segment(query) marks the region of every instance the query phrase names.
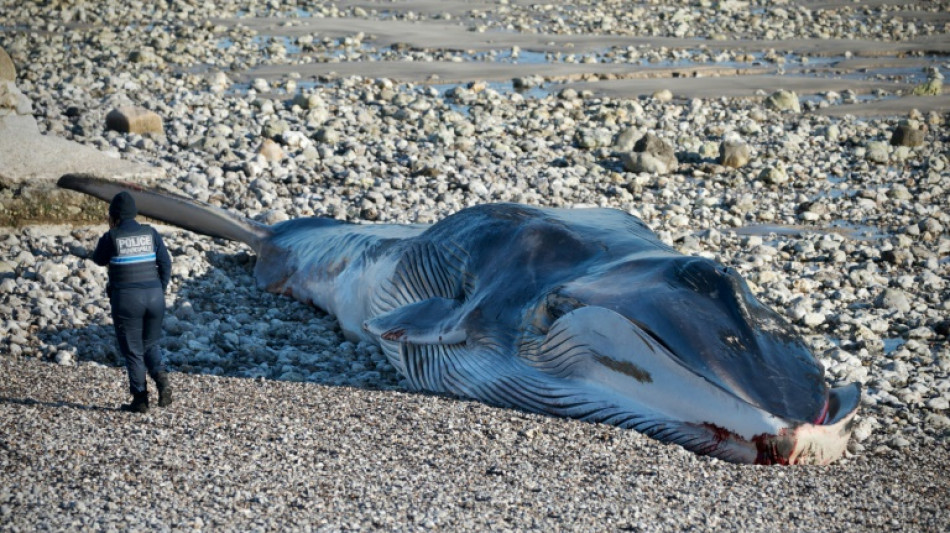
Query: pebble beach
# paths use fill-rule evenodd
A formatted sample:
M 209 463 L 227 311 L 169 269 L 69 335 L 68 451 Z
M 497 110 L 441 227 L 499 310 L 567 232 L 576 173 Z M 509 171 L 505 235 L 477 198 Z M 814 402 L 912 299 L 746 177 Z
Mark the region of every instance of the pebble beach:
M 498 530 L 667 531 L 671 530 L 944 531 L 950 526 L 950 209 L 950 102 L 941 85 L 950 64 L 950 2 L 625 2 L 269 2 L 233 1 L 220 3 L 2 2 L 0 44 L 16 66 L 16 87 L 27 99 L 40 131 L 162 172 L 156 185 L 270 223 L 312 215 L 362 223 L 431 223 L 466 207 L 487 202 L 613 207 L 637 215 L 677 250 L 718 260 L 743 275 L 759 298 L 794 323 L 824 366 L 829 384 L 861 383 L 862 404 L 846 457 L 827 467 L 749 467 L 705 458 L 616 427 L 559 419 L 412 391 L 375 346 L 345 341 L 333 317 L 292 299 L 260 291 L 251 276 L 255 257 L 243 246 L 156 223 L 174 260 L 162 345 L 176 388 L 176 404 L 138 416 L 116 410 L 128 399 L 125 373 L 114 343 L 105 271 L 85 259 L 107 226 L 40 220 L 0 228 L 0 530 Z M 159 131 L 124 132 L 108 125 L 110 111 L 132 108 L 155 114 Z

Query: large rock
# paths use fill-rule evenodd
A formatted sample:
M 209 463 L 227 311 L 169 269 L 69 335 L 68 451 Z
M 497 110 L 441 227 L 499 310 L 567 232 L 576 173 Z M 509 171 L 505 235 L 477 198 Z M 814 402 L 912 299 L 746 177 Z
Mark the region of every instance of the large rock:
M 209 88 L 212 92 L 219 93 L 226 91 L 231 85 L 231 81 L 224 72 L 218 71 L 210 75 L 208 82 Z
M 610 146 L 613 142 L 613 138 L 610 131 L 605 128 L 580 128 L 575 133 L 574 138 L 574 142 L 577 147 L 584 149 L 592 149 Z
M 772 185 L 782 185 L 788 182 L 789 180 L 784 164 L 778 163 L 773 166 L 769 166 L 761 170 L 758 176 L 758 179 L 763 182 Z
M 880 293 L 875 300 L 875 306 L 881 309 L 894 310 L 904 313 L 909 312 L 912 308 L 908 295 L 899 289 L 893 288 L 887 288 Z
M 942 94 L 942 86 L 943 84 L 942 79 L 931 79 L 913 88 L 912 94 L 915 96 L 937 96 Z
M 938 96 L 943 94 L 943 74 L 940 73 L 940 69 L 936 67 L 927 67 L 927 80 L 914 88 L 913 92 L 914 96 Z
M 659 137 L 651 133 L 647 133 L 637 141 L 634 147 L 634 152 L 646 152 L 672 163 L 676 161 L 674 149 L 671 144 Z
M 628 152 L 632 151 L 640 135 L 639 131 L 635 128 L 626 128 L 617 135 L 614 141 L 614 149 L 620 152 Z
M 153 48 L 145 46 L 137 49 L 130 52 L 129 57 L 130 62 L 140 64 L 159 66 L 164 65 L 164 60 L 158 56 Z
M 15 66 L 12 60 L 5 50 L 0 46 L 0 82 L 5 81 L 16 81 L 16 71 Z
M 163 125 L 161 117 L 156 113 L 143 108 L 132 106 L 121 106 L 107 113 L 106 120 L 106 125 L 108 129 L 114 130 L 122 133 L 145 134 L 164 134 Z
M 924 144 L 927 129 L 925 125 L 916 120 L 902 120 L 894 130 L 890 139 L 890 144 L 896 146 L 918 147 Z
M 866 150 L 865 155 L 866 159 L 874 163 L 883 164 L 887 163 L 890 157 L 887 143 L 880 141 L 871 141 L 866 144 Z
M 284 133 L 290 129 L 289 125 L 285 120 L 273 118 L 267 121 L 262 128 L 262 136 L 267 139 L 279 140 Z
M 719 164 L 734 168 L 739 168 L 746 165 L 751 160 L 751 150 L 748 144 L 738 138 L 731 138 L 723 141 L 720 147 L 719 160 Z
M 285 155 L 282 149 L 278 143 L 269 138 L 265 138 L 262 143 L 257 153 L 262 156 L 265 160 L 273 162 L 282 160 Z
M 769 108 L 780 111 L 792 111 L 797 113 L 801 111 L 800 103 L 797 95 L 794 91 L 778 90 L 767 97 L 764 104 Z
M 665 162 L 648 153 L 642 152 L 629 152 L 621 155 L 621 161 L 626 171 L 640 173 L 665 174 L 671 171 Z
M 663 89 L 655 91 L 652 95 L 652 97 L 659 102 L 665 103 L 673 100 L 673 93 L 668 89 Z
M 295 95 L 292 101 L 293 104 L 305 110 L 326 107 L 326 104 L 320 95 L 312 93 L 308 94 L 299 93 Z
M 635 143 L 632 153 L 628 152 L 621 155 L 622 164 L 627 171 L 634 172 L 643 172 L 659 174 L 663 174 L 676 171 L 678 167 L 678 162 L 673 147 L 666 141 L 651 133 L 647 133 Z

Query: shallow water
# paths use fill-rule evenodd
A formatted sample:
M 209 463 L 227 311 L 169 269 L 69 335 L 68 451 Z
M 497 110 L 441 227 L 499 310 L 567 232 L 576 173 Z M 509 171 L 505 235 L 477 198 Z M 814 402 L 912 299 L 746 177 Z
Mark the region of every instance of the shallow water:
M 744 236 L 759 236 L 763 237 L 776 236 L 799 237 L 811 233 L 832 233 L 856 240 L 874 240 L 885 239 L 891 236 L 884 230 L 875 226 L 854 223 L 842 220 L 834 220 L 824 226 L 788 225 L 776 224 L 757 224 L 733 228 L 729 230 L 737 235 Z
M 848 221 L 841 220 L 831 221 L 826 231 L 830 233 L 834 233 L 857 240 L 876 240 L 885 239 L 890 236 L 886 231 L 878 227 L 870 225 L 853 223 Z

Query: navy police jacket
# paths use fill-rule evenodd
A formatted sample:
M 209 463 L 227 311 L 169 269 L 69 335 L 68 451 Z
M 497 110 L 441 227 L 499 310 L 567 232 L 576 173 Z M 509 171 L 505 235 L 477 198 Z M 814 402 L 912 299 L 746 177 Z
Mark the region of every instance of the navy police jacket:
M 170 280 L 171 262 L 167 249 L 157 231 L 151 226 L 140 224 L 133 219 L 124 220 L 101 237 L 91 258 L 97 265 L 109 267 L 109 294 L 114 289 L 128 289 L 161 287 L 164 292 Z

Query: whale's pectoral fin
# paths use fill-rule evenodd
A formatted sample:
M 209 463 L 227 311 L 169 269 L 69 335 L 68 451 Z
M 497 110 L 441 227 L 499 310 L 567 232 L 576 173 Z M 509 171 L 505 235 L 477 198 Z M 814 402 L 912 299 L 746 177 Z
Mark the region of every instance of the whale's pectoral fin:
M 434 297 L 403 306 L 364 322 L 363 326 L 365 330 L 385 340 L 424 345 L 437 344 L 459 344 L 465 342 L 467 336 L 461 322 L 464 317 L 461 300 Z

